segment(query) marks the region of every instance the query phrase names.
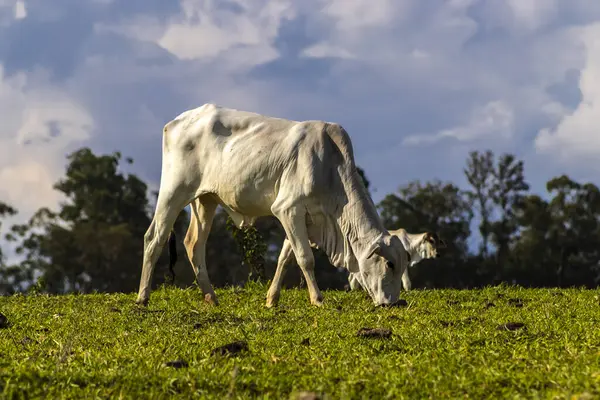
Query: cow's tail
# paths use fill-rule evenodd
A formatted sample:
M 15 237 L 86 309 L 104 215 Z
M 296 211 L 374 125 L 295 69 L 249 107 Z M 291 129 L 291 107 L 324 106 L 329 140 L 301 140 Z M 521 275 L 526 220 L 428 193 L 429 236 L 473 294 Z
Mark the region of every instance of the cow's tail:
M 175 284 L 175 277 L 174 266 L 177 261 L 177 250 L 175 230 L 171 230 L 168 241 L 169 264 L 169 269 L 171 276 L 171 284 Z

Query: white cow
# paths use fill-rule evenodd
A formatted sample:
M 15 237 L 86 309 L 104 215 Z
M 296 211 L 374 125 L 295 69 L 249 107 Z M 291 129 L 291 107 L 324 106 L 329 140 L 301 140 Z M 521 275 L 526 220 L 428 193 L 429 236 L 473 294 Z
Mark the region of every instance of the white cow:
M 376 305 L 390 304 L 397 300 L 401 287 L 402 266 L 407 264 L 407 256 L 398 237 L 390 235 L 384 227 L 356 169 L 351 141 L 346 131 L 338 124 L 321 121 L 292 121 L 207 104 L 184 112 L 164 126 L 161 181 L 154 217 L 145 235 L 143 263 L 137 303 L 143 305 L 148 304 L 151 281 L 156 262 L 180 211 L 190 203 L 195 224 L 190 224 L 185 240 L 187 253 L 206 301 L 219 304 L 207 274 L 205 258 L 205 247 L 217 205 L 221 205 L 239 227 L 254 223 L 257 217 L 273 215 L 281 222 L 293 252 L 306 280 L 312 305 L 322 305 L 322 296 L 314 277 L 314 260 L 310 241 L 318 244 L 327 254 L 332 264 L 360 275 L 363 285 Z
M 434 232 L 425 232 L 416 234 L 412 234 L 401 228 L 389 231 L 389 233 L 399 238 L 408 253 L 409 266 L 413 267 L 424 259 L 436 258 L 440 256 L 440 250 L 447 247 L 445 242 Z M 360 276 L 354 273 L 350 273 L 348 278 L 350 287 L 353 290 L 361 288 L 360 280 Z M 411 290 L 411 282 L 408 273 L 408 268 L 406 268 L 402 276 L 402 282 L 405 290 Z
M 439 257 L 438 250 L 446 247 L 445 242 L 439 238 L 438 234 L 431 232 L 425 232 L 417 234 L 411 234 L 402 229 L 388 231 L 390 234 L 399 238 L 402 243 L 407 254 L 407 265 L 403 269 L 402 280 L 405 290 L 410 290 L 411 284 L 408 274 L 408 266 L 414 266 L 423 259 Z M 266 303 L 267 307 L 272 307 L 278 304 L 284 276 L 293 257 L 293 254 L 289 240 L 285 239 L 279 256 L 276 270 L 267 295 Z M 359 289 L 363 286 L 360 284 L 361 274 L 350 272 L 349 277 L 349 283 L 352 290 Z M 319 248 L 318 244 L 311 242 L 311 247 L 315 248 Z

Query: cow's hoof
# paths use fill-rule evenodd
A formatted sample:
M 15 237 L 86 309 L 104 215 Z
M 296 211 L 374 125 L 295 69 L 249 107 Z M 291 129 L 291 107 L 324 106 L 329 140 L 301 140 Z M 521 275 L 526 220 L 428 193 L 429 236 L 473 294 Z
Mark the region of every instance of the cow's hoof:
M 138 306 L 147 307 L 149 302 L 149 299 L 138 298 L 135 302 Z
M 219 303 L 215 294 L 207 293 L 204 297 L 205 302 L 211 305 L 215 306 L 219 305 Z
M 323 301 L 322 297 L 318 297 L 320 298 L 312 299 L 311 300 L 311 304 L 315 306 L 319 307 L 323 306 Z
M 266 304 L 265 304 L 267 308 L 272 308 L 277 306 L 278 305 L 279 297 L 278 295 L 267 295 Z
M 269 308 L 273 308 L 278 306 L 278 302 L 279 301 L 275 300 L 268 299 L 265 304 L 266 307 Z
M 266 301 L 265 306 L 267 308 L 273 308 L 277 307 L 277 303 L 275 302 Z

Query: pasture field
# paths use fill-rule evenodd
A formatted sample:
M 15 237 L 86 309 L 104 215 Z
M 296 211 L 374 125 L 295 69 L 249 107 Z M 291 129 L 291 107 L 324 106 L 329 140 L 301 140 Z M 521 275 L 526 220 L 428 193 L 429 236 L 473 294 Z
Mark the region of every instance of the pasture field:
M 364 292 L 324 291 L 325 305 L 320 309 L 309 304 L 307 289 L 283 290 L 279 308 L 267 309 L 264 305 L 267 285 L 250 284 L 243 288 L 218 289 L 220 305 L 215 308 L 204 303 L 198 289 L 161 288 L 152 292 L 148 310 L 134 305 L 135 293 L 51 296 L 39 295 L 0 297 L 0 312 L 7 317 L 9 325 L 0 330 L 0 391 L 2 398 L 139 398 L 261 398 L 280 399 L 297 398 L 303 390 L 331 399 L 516 398 L 600 398 L 600 290 L 558 289 L 526 289 L 502 286 L 476 290 L 415 290 L 402 294 L 406 307 L 375 308 Z M 356 334 L 362 327 L 390 329 L 390 337 L 361 337 Z M 214 348 L 236 341 L 246 342 L 229 354 L 212 353 Z

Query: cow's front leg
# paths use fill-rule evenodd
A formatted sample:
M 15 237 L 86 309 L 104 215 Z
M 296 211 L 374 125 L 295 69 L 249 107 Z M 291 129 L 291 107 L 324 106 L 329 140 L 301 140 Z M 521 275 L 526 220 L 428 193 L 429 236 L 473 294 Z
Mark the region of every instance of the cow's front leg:
M 276 306 L 278 303 L 283 282 L 283 278 L 291 261 L 294 256 L 290 241 L 285 237 L 278 260 L 277 268 L 267 294 L 266 306 L 270 308 Z
M 314 270 L 315 262 L 314 257 L 308 236 L 306 221 L 306 210 L 302 207 L 294 207 L 279 209 L 274 206 L 273 213 L 280 221 L 286 233 L 287 238 L 289 241 L 297 262 L 303 273 L 306 281 L 309 292 L 310 300 L 313 305 L 321 306 L 323 302 L 323 297 L 317 285 Z

